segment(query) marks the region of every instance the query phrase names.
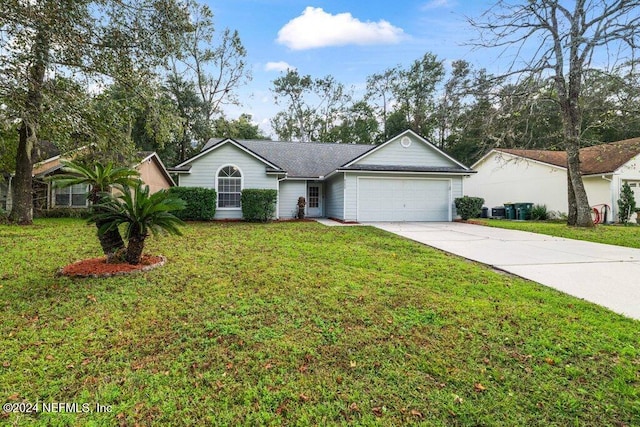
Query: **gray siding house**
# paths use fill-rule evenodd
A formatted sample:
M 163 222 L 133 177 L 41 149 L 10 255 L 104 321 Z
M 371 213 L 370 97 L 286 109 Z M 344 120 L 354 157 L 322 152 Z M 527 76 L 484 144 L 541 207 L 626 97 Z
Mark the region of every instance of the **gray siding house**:
M 200 153 L 169 170 L 178 174 L 178 186 L 214 188 L 218 193 L 216 219 L 241 219 L 240 192 L 246 188 L 276 189 L 278 193 L 276 216 L 281 219 L 295 218 L 298 197 L 306 197 L 306 217 L 328 217 L 348 222 L 387 221 L 451 221 L 455 216 L 454 199 L 463 195 L 463 177 L 471 175 L 473 171 L 449 156 L 412 131 L 407 131 L 384 143 L 377 145 L 284 142 L 226 139 L 209 141 Z

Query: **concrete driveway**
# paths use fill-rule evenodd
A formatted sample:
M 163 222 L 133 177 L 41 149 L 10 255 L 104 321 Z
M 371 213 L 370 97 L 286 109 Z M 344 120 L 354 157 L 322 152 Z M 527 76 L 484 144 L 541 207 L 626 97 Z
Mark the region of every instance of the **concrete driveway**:
M 640 319 L 640 249 L 635 249 L 555 237 L 527 232 L 487 227 L 463 223 L 423 223 L 417 222 L 395 223 L 378 222 L 367 224 L 462 257 L 490 265 L 496 268 L 559 290 L 566 293 L 595 303 L 632 318 Z

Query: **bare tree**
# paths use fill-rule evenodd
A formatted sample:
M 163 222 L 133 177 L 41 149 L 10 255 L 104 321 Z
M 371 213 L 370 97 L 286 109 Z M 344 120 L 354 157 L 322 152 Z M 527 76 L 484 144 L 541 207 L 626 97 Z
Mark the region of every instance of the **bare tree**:
M 640 40 L 638 28 L 640 21 L 640 0 L 577 0 L 573 2 L 562 2 L 558 0 L 516 1 L 501 0 L 496 3 L 478 19 L 469 19 L 470 24 L 478 30 L 480 37 L 474 44 L 481 47 L 497 47 L 514 57 L 508 75 L 522 75 L 526 73 L 548 74 L 553 78 L 563 125 L 565 149 L 567 153 L 569 224 L 584 227 L 593 226 L 587 195 L 581 178 L 579 152 L 581 141 L 582 118 L 581 101 L 584 72 L 597 60 L 606 59 L 601 66 L 607 66 L 609 61 L 628 60 L 624 56 L 634 54 Z M 529 57 L 521 63 L 517 62 L 525 55 Z
M 180 41 L 184 47 L 175 58 L 170 58 L 170 69 L 171 77 L 195 82 L 196 91 L 201 100 L 206 120 L 211 121 L 214 115 L 220 112 L 223 105 L 240 105 L 235 89 L 251 80 L 251 73 L 246 64 L 246 50 L 242 43 L 238 32 L 226 29 L 221 33 L 218 46 L 213 46 L 216 41 L 213 20 L 213 14 L 208 6 L 199 4 L 196 0 L 188 0 L 186 4 L 190 12 L 192 31 L 185 33 Z
M 393 95 L 394 81 L 399 71 L 399 67 L 392 67 L 379 74 L 373 74 L 367 78 L 367 99 L 374 98 L 380 99 L 381 102 L 380 111 L 382 119 L 381 119 L 383 126 L 383 134 L 380 140 L 385 142 L 389 137 L 387 129 L 387 123 L 388 111 L 393 100 Z
M 347 110 L 352 100 L 351 90 L 347 89 L 330 75 L 320 78 L 314 78 L 309 75 L 302 76 L 295 70 L 289 70 L 273 81 L 273 91 L 276 104 L 284 106 L 286 110 L 278 112 L 271 122 L 275 132 L 282 139 L 296 139 L 303 142 L 318 141 L 324 141 L 331 136 L 332 131 L 341 124 L 342 118 L 341 114 Z

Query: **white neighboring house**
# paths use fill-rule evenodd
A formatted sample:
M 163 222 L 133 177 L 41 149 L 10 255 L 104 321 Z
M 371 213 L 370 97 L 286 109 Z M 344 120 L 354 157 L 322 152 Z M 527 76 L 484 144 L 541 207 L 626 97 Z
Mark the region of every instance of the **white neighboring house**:
M 465 195 L 483 197 L 488 208 L 501 206 L 505 203 L 528 202 L 536 204 L 545 204 L 549 210 L 566 213 L 568 211 L 566 153 L 562 151 L 506 149 L 494 148 L 472 166 L 477 173 L 469 177 L 465 182 Z M 617 203 L 623 183 L 628 182 L 636 196 L 636 202 L 640 207 L 640 137 L 611 143 L 582 148 L 580 152 L 581 168 L 583 179 L 590 206 L 607 205 L 612 209 L 613 216 L 608 215 L 608 221 L 617 220 Z

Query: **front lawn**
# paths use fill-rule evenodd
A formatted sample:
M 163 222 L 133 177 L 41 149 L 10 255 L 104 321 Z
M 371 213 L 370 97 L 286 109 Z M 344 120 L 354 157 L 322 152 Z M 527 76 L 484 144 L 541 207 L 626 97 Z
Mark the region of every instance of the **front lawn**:
M 593 228 L 583 228 L 566 226 L 567 223 L 530 221 L 488 220 L 473 219 L 474 222 L 494 227 L 526 231 L 548 235 L 567 238 L 635 248 L 640 248 L 640 227 L 634 224 L 626 226 L 620 225 L 597 225 Z
M 79 220 L 39 220 L 31 227 L 0 226 L 0 401 L 12 403 L 59 402 L 86 404 L 91 412 L 16 414 L 0 414 L 0 424 L 21 425 L 328 425 L 351 422 L 356 425 L 395 425 L 414 422 L 437 426 L 474 425 L 640 425 L 640 323 L 542 286 L 504 274 L 369 227 L 326 227 L 310 222 L 257 225 L 241 223 L 188 224 L 184 236 L 149 239 L 148 251 L 167 255 L 168 265 L 147 273 L 106 279 L 72 279 L 53 276 L 57 268 L 75 260 L 100 255 L 94 228 Z M 112 411 L 97 413 L 96 403 Z

